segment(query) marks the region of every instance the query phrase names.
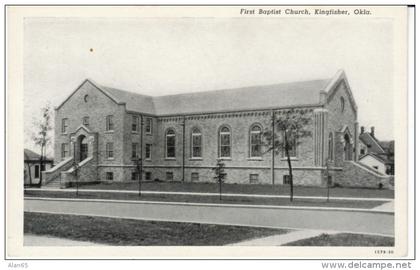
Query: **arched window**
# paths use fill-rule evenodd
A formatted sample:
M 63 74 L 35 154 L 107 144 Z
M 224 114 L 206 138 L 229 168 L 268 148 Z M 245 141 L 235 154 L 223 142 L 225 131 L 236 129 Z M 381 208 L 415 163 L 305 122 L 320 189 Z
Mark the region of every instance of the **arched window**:
M 334 149 L 333 151 L 334 145 L 333 140 L 333 136 L 332 132 L 329 133 L 328 142 L 328 160 L 333 160 L 333 153 Z
M 202 136 L 201 132 L 199 128 L 196 127 L 192 129 L 191 136 L 191 157 L 194 158 L 201 158 L 202 156 Z
M 345 106 L 345 100 L 342 96 L 340 99 L 340 104 L 341 102 L 340 106 L 341 104 L 341 112 L 344 112 Z
M 165 135 L 166 143 L 166 158 L 174 158 L 176 157 L 175 152 L 176 154 L 176 149 L 175 144 L 176 138 L 175 131 L 172 129 L 168 129 Z
M 231 133 L 229 127 L 225 126 L 222 126 L 219 130 L 219 157 L 224 158 L 230 158 L 231 156 Z
M 262 129 L 260 125 L 256 124 L 255 124 L 251 126 L 250 131 L 249 137 L 250 147 L 249 153 L 251 158 L 254 157 L 261 157 L 262 155 L 262 140 L 261 142 Z

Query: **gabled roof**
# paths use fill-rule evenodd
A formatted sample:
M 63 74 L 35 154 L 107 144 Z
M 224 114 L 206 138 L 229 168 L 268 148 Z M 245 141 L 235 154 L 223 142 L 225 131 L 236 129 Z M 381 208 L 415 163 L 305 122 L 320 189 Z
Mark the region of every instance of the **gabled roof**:
M 209 91 L 156 97 L 153 98 L 155 105 L 156 112 L 160 115 L 182 114 L 206 112 L 234 111 L 270 108 L 278 108 L 292 106 L 319 105 L 320 97 L 320 91 L 323 90 L 329 81 L 328 79 L 325 80 L 316 80 L 288 83 L 269 85 Z
M 377 140 L 368 132 L 365 132 L 359 135 L 359 140 L 367 146 L 369 147 L 369 151 L 374 153 L 381 154 L 385 153 L 384 149 L 381 146 Z
M 39 161 L 41 157 L 38 153 L 36 153 L 31 150 L 25 148 L 24 151 L 24 160 L 27 161 Z M 46 161 L 51 161 L 53 160 L 47 157 L 43 160 Z
M 130 111 L 140 112 L 150 114 L 155 114 L 154 104 L 153 97 L 136 93 L 118 89 L 104 86 L 99 86 L 102 90 L 106 92 L 110 95 L 116 100 L 121 103 L 126 103 L 126 109 Z
M 266 109 L 272 109 L 290 107 L 315 106 L 320 106 L 324 105 L 320 99 L 320 92 L 326 92 L 330 96 L 334 86 L 343 79 L 347 82 L 343 71 L 339 71 L 333 78 L 305 81 L 284 83 L 268 85 L 237 88 L 172 95 L 154 97 L 109 87 L 98 84 L 89 79 L 84 80 L 89 82 L 115 102 L 118 104 L 125 104 L 128 111 L 136 112 L 160 116 L 167 115 L 174 115 L 202 113 Z M 352 100 L 351 90 L 349 94 Z M 83 84 L 72 93 L 79 89 Z
M 333 97 L 335 93 L 338 88 L 337 87 L 340 83 L 344 82 L 345 88 L 345 90 L 348 95 L 350 102 L 351 107 L 356 114 L 357 112 L 357 105 L 354 98 L 351 90 L 350 85 L 347 79 L 347 77 L 344 71 L 345 70 L 339 70 L 336 74 L 330 81 L 328 85 L 326 86 L 327 98 L 328 101 Z

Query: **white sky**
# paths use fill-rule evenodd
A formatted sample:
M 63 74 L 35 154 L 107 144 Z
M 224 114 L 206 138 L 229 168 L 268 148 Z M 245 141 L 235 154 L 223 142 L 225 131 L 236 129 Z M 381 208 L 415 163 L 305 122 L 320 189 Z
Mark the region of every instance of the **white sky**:
M 24 35 L 24 61 L 25 147 L 36 150 L 31 142 L 30 136 L 33 130 L 33 118 L 40 116 L 40 108 L 48 102 L 58 106 L 86 77 L 104 85 L 149 95 L 160 95 L 267 84 L 332 77 L 340 68 L 345 70 L 359 109 L 359 124 L 366 126 L 375 126 L 377 137 L 382 140 L 393 139 L 393 81 L 393 42 L 392 21 L 384 19 L 297 19 L 271 18 L 240 18 L 232 19 L 214 18 L 98 19 L 26 19 Z

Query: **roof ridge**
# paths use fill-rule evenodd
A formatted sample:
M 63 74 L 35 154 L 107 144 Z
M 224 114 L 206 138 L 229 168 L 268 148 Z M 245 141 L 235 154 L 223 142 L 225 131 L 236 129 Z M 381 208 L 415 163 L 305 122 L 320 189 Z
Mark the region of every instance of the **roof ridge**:
M 252 85 L 237 87 L 233 87 L 222 89 L 207 90 L 203 91 L 191 92 L 186 92 L 175 94 L 152 96 L 152 98 L 156 98 L 167 97 L 184 95 L 195 94 L 210 93 L 226 91 L 241 90 L 250 89 L 258 87 L 268 87 L 284 85 L 302 83 L 316 82 L 325 81 L 326 83 L 324 87 L 319 91 L 324 90 L 331 78 L 325 78 L 323 79 L 304 80 L 302 81 L 292 81 L 288 82 L 276 83 L 266 84 Z

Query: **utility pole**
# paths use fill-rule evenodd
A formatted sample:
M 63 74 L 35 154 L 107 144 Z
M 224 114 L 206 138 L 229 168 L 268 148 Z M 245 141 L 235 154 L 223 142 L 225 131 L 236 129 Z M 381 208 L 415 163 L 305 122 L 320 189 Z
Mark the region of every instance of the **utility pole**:
M 186 181 L 185 180 L 185 116 L 183 116 L 182 123 L 182 182 Z

